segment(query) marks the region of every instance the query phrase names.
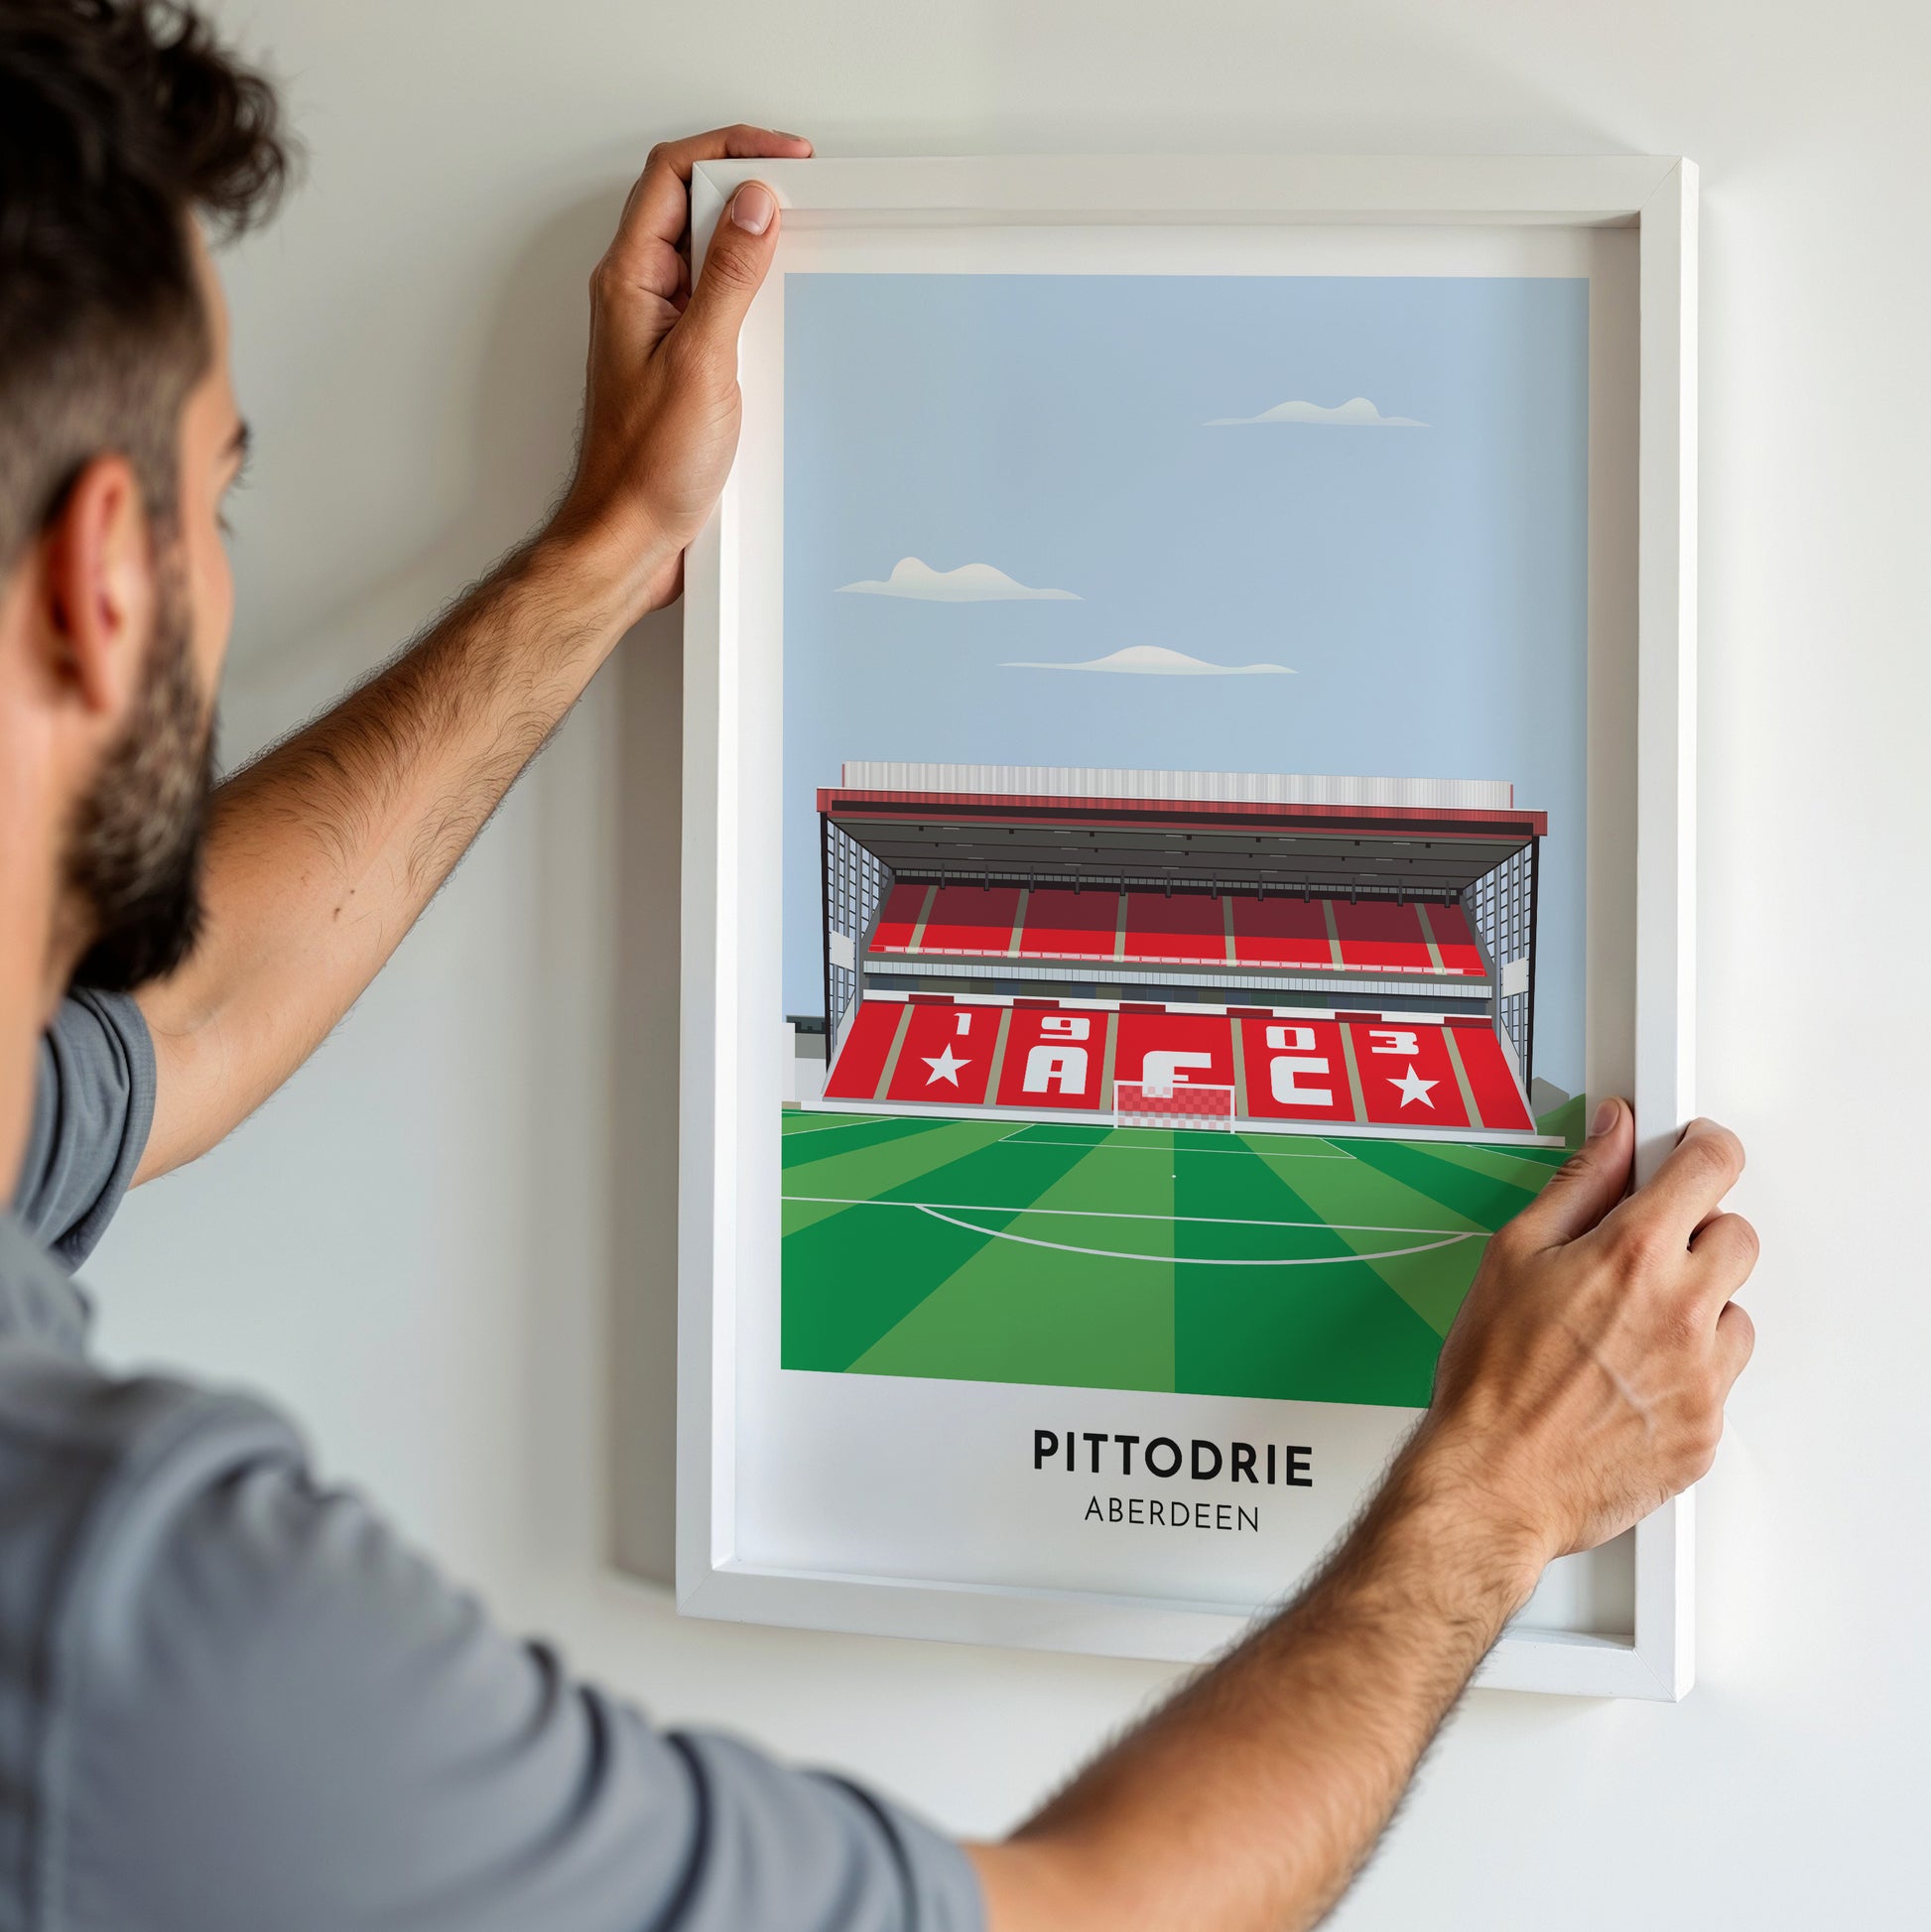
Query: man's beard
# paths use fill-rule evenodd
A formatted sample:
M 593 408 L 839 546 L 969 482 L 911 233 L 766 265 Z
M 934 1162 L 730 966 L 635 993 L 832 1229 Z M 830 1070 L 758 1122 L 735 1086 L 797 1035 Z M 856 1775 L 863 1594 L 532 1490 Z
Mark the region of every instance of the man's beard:
M 190 954 L 201 929 L 200 860 L 205 808 L 214 773 L 214 721 L 211 706 L 204 710 L 192 660 L 190 611 L 178 556 L 160 570 L 155 633 L 141 690 L 127 729 L 111 749 L 75 816 L 65 858 L 65 886 L 81 907 L 95 938 L 73 976 L 75 984 L 125 991 L 170 972 Z

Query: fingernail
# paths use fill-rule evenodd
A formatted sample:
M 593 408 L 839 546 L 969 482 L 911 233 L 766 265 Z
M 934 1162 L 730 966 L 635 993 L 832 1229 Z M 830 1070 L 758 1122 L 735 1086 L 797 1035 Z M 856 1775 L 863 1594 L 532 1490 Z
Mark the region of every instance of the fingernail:
M 1594 1114 L 1590 1130 L 1592 1137 L 1600 1137 L 1609 1131 L 1615 1122 L 1619 1111 L 1618 1103 L 1612 1098 L 1605 1098 L 1599 1105 Z
M 742 187 L 731 203 L 731 214 L 734 224 L 754 235 L 762 235 L 768 227 L 775 209 L 775 202 L 769 191 L 760 184 L 753 182 Z

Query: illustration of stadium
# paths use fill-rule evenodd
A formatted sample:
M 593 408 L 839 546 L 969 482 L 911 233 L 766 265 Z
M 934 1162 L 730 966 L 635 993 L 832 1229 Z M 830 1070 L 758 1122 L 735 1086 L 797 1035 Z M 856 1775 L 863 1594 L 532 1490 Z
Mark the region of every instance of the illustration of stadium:
M 1546 815 L 1519 807 L 1507 782 L 852 763 L 817 795 L 823 881 L 824 1078 L 801 1080 L 785 1122 L 785 1366 L 1419 1405 L 1486 1235 L 1529 1200 L 1567 1147 L 1579 1101 L 1533 1116 L 1536 888 Z

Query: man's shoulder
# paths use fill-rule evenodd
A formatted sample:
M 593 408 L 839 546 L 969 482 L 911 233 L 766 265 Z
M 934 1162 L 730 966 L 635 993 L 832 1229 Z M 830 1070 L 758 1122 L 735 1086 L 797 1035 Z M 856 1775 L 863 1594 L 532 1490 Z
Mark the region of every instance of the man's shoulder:
M 155 1064 L 152 1038 L 139 1005 L 127 994 L 80 989 L 62 1000 L 41 1042 L 29 1138 L 14 1205 L 24 1224 L 67 1266 L 77 1266 L 96 1244 L 132 1182 L 151 1129 L 155 1099 Z

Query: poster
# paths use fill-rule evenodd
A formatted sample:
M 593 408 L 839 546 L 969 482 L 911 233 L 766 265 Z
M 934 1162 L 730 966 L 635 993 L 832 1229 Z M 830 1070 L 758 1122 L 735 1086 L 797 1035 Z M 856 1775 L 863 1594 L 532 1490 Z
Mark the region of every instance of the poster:
M 1583 1105 L 1588 610 L 1589 280 L 1579 276 L 790 274 L 785 278 L 782 1263 L 779 1363 L 829 1416 L 841 1378 L 889 1378 L 904 1412 L 969 1417 L 1037 1471 L 1065 1469 L 1103 1516 L 1205 1499 L 1237 1535 L 1264 1492 L 1310 1485 L 1308 1404 L 1370 1470 L 1389 1419 L 1425 1404 L 1437 1351 L 1492 1231 L 1528 1202 L 1579 1133 Z M 1119 1427 L 1121 1394 L 1198 1399 L 1157 1420 Z

